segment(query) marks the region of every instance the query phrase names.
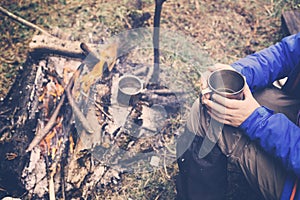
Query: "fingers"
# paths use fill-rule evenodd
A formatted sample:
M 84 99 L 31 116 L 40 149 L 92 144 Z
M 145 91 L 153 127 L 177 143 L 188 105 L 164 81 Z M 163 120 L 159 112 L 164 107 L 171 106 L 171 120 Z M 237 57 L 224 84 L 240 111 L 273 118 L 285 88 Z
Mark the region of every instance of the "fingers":
M 230 99 L 217 94 L 213 94 L 212 97 L 213 100 L 217 103 L 223 106 L 224 107 L 232 109 L 236 109 L 239 108 L 239 102 L 240 104 L 241 100 Z
M 219 122 L 225 124 L 234 126 L 238 127 L 240 123 L 235 123 L 237 116 L 235 116 L 237 110 L 229 109 L 215 102 L 208 100 L 206 101 L 205 102 L 205 106 L 206 104 L 208 114 L 214 119 Z M 238 122 L 240 121 L 238 120 L 237 120 Z
M 224 113 L 225 115 L 226 107 L 223 106 L 223 105 L 213 101 L 206 99 L 205 100 L 204 98 L 203 103 L 207 106 L 208 110 L 213 110 L 213 112 Z
M 225 115 L 215 112 L 213 112 L 210 110 L 207 111 L 210 116 L 217 121 L 224 124 L 231 124 L 231 121 L 227 119 Z
M 210 99 L 211 98 L 211 94 L 209 93 L 207 93 L 202 96 L 202 101 L 205 99 Z

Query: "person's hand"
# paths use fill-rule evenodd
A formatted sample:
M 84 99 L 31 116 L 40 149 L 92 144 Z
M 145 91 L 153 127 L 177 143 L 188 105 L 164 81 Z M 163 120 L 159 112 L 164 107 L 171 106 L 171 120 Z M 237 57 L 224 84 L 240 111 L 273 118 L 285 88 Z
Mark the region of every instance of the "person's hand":
M 213 71 L 221 69 L 225 69 L 236 70 L 229 65 L 218 63 L 216 64 L 207 68 L 209 69 L 205 72 L 201 74 L 200 82 L 200 86 L 201 90 L 206 89 L 208 87 L 207 80 L 209 76 Z M 202 102 L 205 99 L 210 99 L 210 95 L 209 93 L 202 96 Z
M 213 94 L 211 98 L 212 100 L 207 99 L 205 98 L 203 99 L 203 103 L 207 108 L 207 110 L 210 116 L 214 119 L 221 123 L 229 125 L 236 127 L 240 126 L 254 111 L 256 108 L 260 107 L 259 103 L 255 100 L 247 84 L 246 84 L 243 92 L 244 96 L 244 99 L 242 100 L 229 99 L 224 97 L 217 94 Z

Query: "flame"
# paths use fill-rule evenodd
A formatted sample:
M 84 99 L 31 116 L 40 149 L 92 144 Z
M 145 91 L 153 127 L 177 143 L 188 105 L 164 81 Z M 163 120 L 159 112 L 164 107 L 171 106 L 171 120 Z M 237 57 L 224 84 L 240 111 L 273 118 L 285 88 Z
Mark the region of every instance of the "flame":
M 39 102 L 42 102 L 46 94 L 46 89 L 44 87 L 44 93 L 43 91 L 42 95 L 39 96 L 38 99 Z
M 48 155 L 50 155 L 51 143 L 52 138 L 56 135 L 56 131 L 54 128 L 53 131 L 52 131 L 45 137 L 44 141 L 46 146 L 48 150 Z
M 70 151 L 73 155 L 74 152 L 74 149 L 75 145 L 74 140 L 72 135 L 71 133 L 69 137 L 70 147 L 69 145 L 70 149 Z
M 54 160 L 57 150 L 56 146 L 55 148 L 54 146 L 51 150 L 51 155 L 52 160 Z M 49 155 L 50 153 L 50 152 L 48 153 Z
M 55 155 L 57 150 L 57 146 L 58 146 L 61 144 L 57 142 L 53 142 L 55 138 L 55 137 L 62 129 L 62 121 L 63 117 L 57 117 L 57 125 L 49 132 L 40 145 L 47 147 L 48 151 L 48 156 L 52 156 L 53 159 Z M 55 144 L 52 144 L 53 143 Z
M 51 156 L 53 160 L 55 156 L 58 149 L 61 145 L 63 141 L 61 137 L 60 139 L 61 134 L 67 134 L 62 132 L 63 128 L 63 123 L 62 125 L 63 117 L 64 116 L 58 116 L 56 120 L 56 124 L 39 144 L 42 149 L 46 152 L 48 156 Z M 54 103 L 59 101 L 59 97 L 63 96 L 64 91 L 64 87 L 60 84 L 58 82 L 56 78 L 52 76 L 49 76 L 49 81 L 45 86 L 43 92 L 38 98 L 39 102 L 43 102 L 43 108 L 44 112 L 51 113 L 48 106 L 49 102 L 49 96 L 54 96 L 53 101 Z M 65 83 L 69 81 L 65 81 L 65 80 L 69 80 L 69 78 L 73 74 L 69 72 L 74 72 L 74 70 L 70 70 L 64 69 L 64 75 L 63 77 Z M 48 114 L 44 115 L 48 117 Z
M 55 87 L 56 85 L 56 92 L 57 96 L 61 96 L 64 92 L 64 89 L 60 84 L 56 83 Z

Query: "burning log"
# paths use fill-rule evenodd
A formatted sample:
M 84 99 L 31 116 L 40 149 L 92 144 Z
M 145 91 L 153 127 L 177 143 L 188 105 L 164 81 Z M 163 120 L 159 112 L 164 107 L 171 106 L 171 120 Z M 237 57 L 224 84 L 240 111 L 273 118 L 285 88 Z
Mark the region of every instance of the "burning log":
M 145 87 L 146 91 L 132 98 L 128 107 L 119 106 L 116 101 L 118 77 L 120 76 L 120 65 L 115 65 L 117 46 L 113 44 L 102 51 L 103 53 L 98 56 L 94 55 L 95 62 L 89 63 L 74 54 L 63 53 L 60 57 L 59 53 L 62 49 L 53 54 L 53 48 L 46 50 L 41 54 L 37 52 L 40 48 L 34 47 L 18 78 L 0 107 L 0 139 L 0 188 L 4 188 L 4 192 L 0 192 L 1 196 L 8 194 L 19 197 L 23 195 L 30 198 L 63 198 L 68 199 L 72 197 L 93 197 L 93 191 L 106 185 L 120 181 L 123 173 L 134 167 L 136 162 L 147 162 L 168 143 L 172 143 L 174 137 L 173 130 L 177 124 L 172 123 L 170 119 L 176 117 L 180 105 L 174 93 L 165 87 L 158 84 Z M 86 55 L 92 50 L 82 51 L 78 54 Z

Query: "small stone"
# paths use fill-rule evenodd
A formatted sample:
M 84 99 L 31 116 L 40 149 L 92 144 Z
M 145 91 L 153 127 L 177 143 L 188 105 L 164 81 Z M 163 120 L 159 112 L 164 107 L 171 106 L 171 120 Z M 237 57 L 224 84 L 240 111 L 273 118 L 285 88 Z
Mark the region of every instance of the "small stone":
M 117 180 L 114 179 L 112 180 L 113 184 L 117 185 L 116 184 L 118 183 Z
M 150 165 L 157 167 L 159 166 L 160 158 L 156 156 L 152 156 L 150 161 Z

